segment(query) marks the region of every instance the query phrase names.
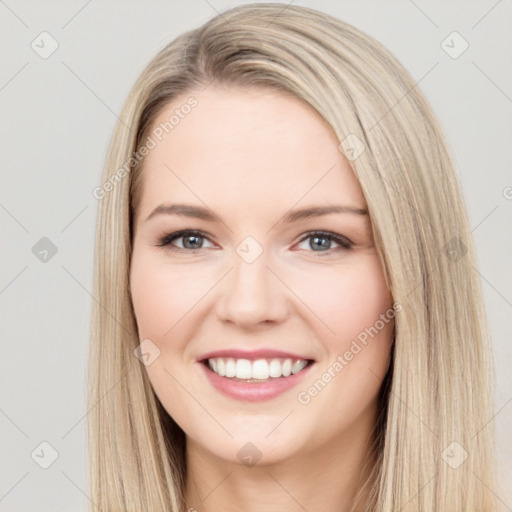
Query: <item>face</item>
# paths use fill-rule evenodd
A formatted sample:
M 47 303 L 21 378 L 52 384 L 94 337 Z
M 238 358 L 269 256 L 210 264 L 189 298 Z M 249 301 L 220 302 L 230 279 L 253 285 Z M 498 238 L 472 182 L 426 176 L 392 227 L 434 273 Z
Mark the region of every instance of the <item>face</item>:
M 354 442 L 354 432 L 368 432 L 375 423 L 378 392 L 388 367 L 393 327 L 392 302 L 372 239 L 372 229 L 360 187 L 333 131 L 314 110 L 299 100 L 279 92 L 260 89 L 221 89 L 210 86 L 203 92 L 193 92 L 198 104 L 145 156 L 141 194 L 135 217 L 130 283 L 133 304 L 140 338 L 151 355 L 145 369 L 159 401 L 187 435 L 187 444 L 212 456 L 239 464 L 251 456 L 261 464 L 275 462 Z M 164 107 L 153 126 L 165 123 L 190 95 L 185 95 Z M 330 213 L 316 209 L 334 207 Z

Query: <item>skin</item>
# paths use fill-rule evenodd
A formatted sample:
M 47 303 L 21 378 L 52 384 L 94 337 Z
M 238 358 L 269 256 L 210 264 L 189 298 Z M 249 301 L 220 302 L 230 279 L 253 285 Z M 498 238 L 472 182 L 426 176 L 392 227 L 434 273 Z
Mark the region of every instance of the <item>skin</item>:
M 187 435 L 187 506 L 198 511 L 348 511 L 357 488 L 378 408 L 377 397 L 389 363 L 393 323 L 392 319 L 339 372 L 333 372 L 333 363 L 350 348 L 353 340 L 393 306 L 374 244 L 369 216 L 350 213 L 333 213 L 285 224 L 279 220 L 292 209 L 330 204 L 367 208 L 362 191 L 332 129 L 309 105 L 280 92 L 255 88 L 223 88 L 211 86 L 202 92 L 192 91 L 199 104 L 148 154 L 144 164 L 140 202 L 136 209 L 130 284 L 140 340 L 149 339 L 161 350 L 159 356 L 145 368 L 158 399 Z M 239 401 L 220 394 L 206 378 L 196 359 L 207 352 L 227 348 L 271 348 L 294 352 L 316 361 L 308 376 L 299 385 L 270 400 L 255 403 Z M 225 221 L 221 223 L 161 213 L 145 220 L 158 204 L 183 203 L 208 207 Z M 235 248 L 248 236 L 252 236 L 264 251 L 251 265 L 238 255 Z M 306 390 L 329 369 L 335 376 L 306 404 L 298 402 L 298 393 Z M 157 247 L 160 237 L 182 229 L 202 230 L 206 238 L 177 238 L 169 247 Z M 249 441 L 262 453 L 256 465 L 244 465 L 236 454 Z M 320 230 L 342 235 L 354 243 L 349 250 L 329 238 L 316 242 L 308 233 Z M 190 94 L 171 102 L 161 111 L 153 126 L 165 122 Z

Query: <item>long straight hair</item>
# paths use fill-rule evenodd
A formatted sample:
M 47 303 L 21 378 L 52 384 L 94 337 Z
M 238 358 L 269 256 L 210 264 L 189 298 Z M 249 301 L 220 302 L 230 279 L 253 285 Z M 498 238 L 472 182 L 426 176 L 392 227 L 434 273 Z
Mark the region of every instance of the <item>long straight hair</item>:
M 133 353 L 140 341 L 129 290 L 133 216 L 139 200 L 143 157 L 151 143 L 156 116 L 170 102 L 216 83 L 228 87 L 269 87 L 307 102 L 332 128 L 364 192 L 379 258 L 393 299 L 403 307 L 396 316 L 392 363 L 387 384 L 383 387 L 380 416 L 376 434 L 376 462 L 353 507 L 365 511 L 457 512 L 496 511 L 492 489 L 495 484 L 493 469 L 492 366 L 481 289 L 466 210 L 441 127 L 424 95 L 408 72 L 380 43 L 347 23 L 313 9 L 276 3 L 240 5 L 177 37 L 157 53 L 134 84 L 125 103 L 109 147 L 101 186 L 94 192 L 99 201 L 95 255 L 94 290 L 89 367 L 89 399 L 88 431 L 91 501 L 103 511 L 138 510 L 183 512 L 186 468 L 185 435 L 161 405 L 151 387 L 144 366 Z

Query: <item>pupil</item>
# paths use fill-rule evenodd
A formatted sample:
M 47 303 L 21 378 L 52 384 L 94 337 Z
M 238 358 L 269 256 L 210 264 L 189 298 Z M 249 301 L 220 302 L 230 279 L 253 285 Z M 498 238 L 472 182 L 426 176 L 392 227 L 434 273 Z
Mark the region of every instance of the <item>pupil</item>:
M 320 247 L 329 248 L 328 245 L 330 244 L 330 240 L 326 237 L 315 237 L 317 236 L 313 237 L 314 243 L 318 243 L 319 240 L 322 240 L 326 243 L 319 243 Z M 314 247 L 310 244 L 312 248 Z
M 195 247 L 202 245 L 199 243 L 197 243 L 200 238 L 199 236 L 193 235 L 189 235 L 184 238 L 185 241 L 184 246 L 187 248 L 197 248 Z M 189 244 L 188 241 L 192 239 L 196 241 L 196 243 L 192 242 L 192 244 Z

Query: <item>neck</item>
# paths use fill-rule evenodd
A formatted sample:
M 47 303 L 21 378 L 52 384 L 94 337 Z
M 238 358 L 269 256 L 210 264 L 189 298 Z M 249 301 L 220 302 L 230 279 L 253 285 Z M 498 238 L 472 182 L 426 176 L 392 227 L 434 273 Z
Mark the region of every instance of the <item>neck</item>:
M 302 512 L 306 511 L 339 512 L 355 512 L 353 505 L 355 495 L 369 476 L 375 461 L 371 449 L 372 433 L 376 418 L 372 415 L 372 421 L 367 421 L 365 425 L 357 424 L 357 428 L 352 428 L 353 432 L 343 432 L 343 436 L 332 439 L 309 452 L 302 451 L 272 464 L 248 466 L 219 458 L 209 452 L 187 436 L 187 472 L 185 496 L 188 512 L 236 512 L 254 512 L 264 510 L 268 512 Z

